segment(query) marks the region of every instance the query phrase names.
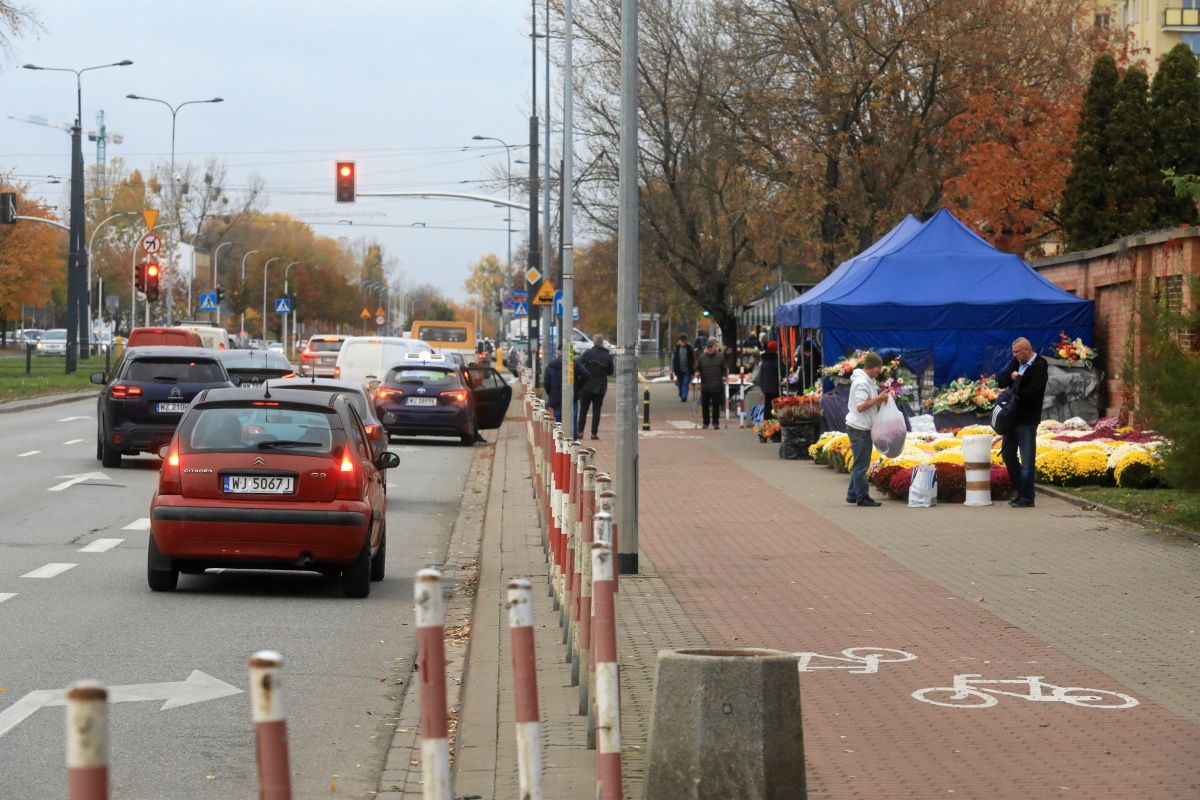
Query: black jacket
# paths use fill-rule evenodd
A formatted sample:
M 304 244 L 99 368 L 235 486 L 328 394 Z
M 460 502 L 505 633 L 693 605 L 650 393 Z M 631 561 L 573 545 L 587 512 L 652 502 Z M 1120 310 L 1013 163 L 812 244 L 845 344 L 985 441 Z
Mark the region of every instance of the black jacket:
M 1014 425 L 1037 425 L 1041 420 L 1044 397 L 1048 378 L 1048 366 L 1044 357 L 1037 355 L 1021 376 L 1017 388 L 1017 405 L 1013 417 Z M 997 378 L 997 383 L 1002 389 L 1013 385 L 1012 373 L 1018 370 L 1020 366 L 1016 359 L 1012 359 L 1004 370 Z
M 612 356 L 606 347 L 600 346 L 593 346 L 578 357 L 577 363 L 581 363 L 587 372 L 587 378 L 582 389 L 592 395 L 605 395 L 608 383 L 608 377 L 614 375 L 614 364 Z
M 682 346 L 677 345 L 672 354 L 671 363 L 671 371 L 678 375 L 691 375 L 695 372 L 696 364 L 696 356 L 693 347 L 686 344 Z
M 543 386 L 546 396 L 546 405 L 551 408 L 559 408 L 562 404 L 563 365 L 561 356 L 557 356 L 547 364 L 543 378 Z M 575 360 L 574 388 L 577 400 L 579 390 L 583 382 L 587 380 L 589 376 L 587 371 L 582 365 L 578 356 Z
M 778 353 L 767 350 L 762 353 L 758 381 L 759 389 L 766 395 L 779 395 L 780 390 Z

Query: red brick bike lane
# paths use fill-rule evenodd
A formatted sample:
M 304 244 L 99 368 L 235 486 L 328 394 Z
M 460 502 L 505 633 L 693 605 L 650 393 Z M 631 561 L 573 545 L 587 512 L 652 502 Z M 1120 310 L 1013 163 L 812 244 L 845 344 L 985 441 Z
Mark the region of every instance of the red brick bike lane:
M 961 597 L 907 569 L 704 444 L 694 433 L 640 439 L 640 545 L 711 646 L 767 647 L 811 654 L 801 680 L 809 798 L 925 798 L 950 796 L 1000 798 L 1200 798 L 1200 729 L 1195 725 L 996 616 L 973 598 Z M 1043 684 L 977 684 L 964 694 L 951 690 L 957 674 L 995 681 L 1043 675 Z M 880 525 L 897 522 L 880 508 Z M 1122 694 L 1139 702 L 1125 709 Z

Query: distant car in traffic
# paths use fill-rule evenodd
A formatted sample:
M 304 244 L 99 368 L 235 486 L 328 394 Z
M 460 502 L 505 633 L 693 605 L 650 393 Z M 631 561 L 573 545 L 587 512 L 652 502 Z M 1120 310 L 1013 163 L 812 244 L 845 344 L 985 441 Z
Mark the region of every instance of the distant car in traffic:
M 130 333 L 126 346 L 130 348 L 148 346 L 166 346 L 203 347 L 203 339 L 194 331 L 170 327 L 141 327 L 133 329 Z
M 36 348 L 37 355 L 42 356 L 65 356 L 66 350 L 67 333 L 66 329 L 50 329 L 45 331 L 37 343 Z
M 233 386 L 215 351 L 200 348 L 151 346 L 127 349 L 109 376 L 102 372 L 91 373 L 91 382 L 104 387 L 98 396 L 96 457 L 106 467 L 120 467 L 123 455 L 134 455 L 144 452 L 154 452 L 169 441 L 179 420 L 194 397 L 204 389 Z
M 479 430 L 499 428 L 511 400 L 512 388 L 492 368 L 459 366 L 440 354 L 412 354 L 400 365 L 391 369 L 375 388 L 376 413 L 389 435 L 418 435 L 457 436 L 464 445 L 474 445 Z
M 254 387 L 260 385 L 265 381 L 272 381 L 276 379 L 294 377 L 295 373 L 290 363 L 282 353 L 265 350 L 227 350 L 218 352 L 218 356 L 231 377 L 238 379 L 237 384 L 244 387 Z
M 274 340 L 272 340 L 267 343 L 266 350 L 282 353 L 286 352 L 284 346 L 282 342 Z
M 299 356 L 298 374 L 302 376 L 312 376 L 333 377 L 339 351 L 348 337 L 341 335 L 318 335 L 310 337 Z
M 367 385 L 370 381 L 381 381 L 389 369 L 404 362 L 408 355 L 430 351 L 429 345 L 414 339 L 395 337 L 348 337 L 339 350 L 334 372 L 334 377 Z
M 383 471 L 400 463 L 394 452 L 373 457 L 359 416 L 346 396 L 284 390 L 217 389 L 202 393 L 181 421 L 176 437 L 159 453 L 165 458 L 151 506 L 151 530 L 147 559 L 147 581 L 152 591 L 174 591 L 180 573 L 199 574 L 209 567 L 252 569 L 308 570 L 340 576 L 342 592 L 347 597 L 367 597 L 371 582 L 385 578 L 386 552 L 386 503 Z

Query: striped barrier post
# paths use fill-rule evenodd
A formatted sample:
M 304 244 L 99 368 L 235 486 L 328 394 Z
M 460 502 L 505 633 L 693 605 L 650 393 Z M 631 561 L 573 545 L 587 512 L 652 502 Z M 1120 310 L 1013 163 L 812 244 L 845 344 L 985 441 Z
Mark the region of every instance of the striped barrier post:
M 568 496 L 564 501 L 562 513 L 565 545 L 564 552 L 564 605 L 566 612 L 563 627 L 563 642 L 567 647 L 566 660 L 570 662 L 572 653 L 571 640 L 577 595 L 575 562 L 578 549 L 578 529 L 579 467 L 582 457 L 583 445 L 578 441 L 571 441 L 567 479 L 569 486 Z
M 576 475 L 577 501 L 572 511 L 572 527 L 573 557 L 571 561 L 571 615 L 568 621 L 568 646 L 567 659 L 572 665 L 570 685 L 577 686 L 579 681 L 578 650 L 578 640 L 581 615 L 580 605 L 582 593 L 582 562 L 584 555 L 583 531 L 588 493 L 585 483 L 587 473 L 594 450 L 580 446 Z
M 616 504 L 617 494 L 609 487 L 600 492 L 598 484 L 597 503 L 599 509 L 611 515 L 613 520 L 611 528 L 611 537 L 608 541 L 613 548 L 613 552 L 618 552 L 619 538 L 619 526 L 616 522 Z M 619 591 L 619 571 L 614 570 L 614 591 Z M 606 483 L 611 488 L 612 483 L 610 478 Z
M 551 475 L 550 506 L 551 532 L 551 548 L 550 581 L 552 592 L 552 609 L 561 611 L 562 594 L 560 585 L 561 567 L 560 549 L 561 545 L 561 521 L 559 515 L 561 503 L 561 481 L 563 450 L 563 442 L 561 424 L 557 423 L 553 438 L 554 446 L 554 454 Z
M 572 662 L 572 685 L 579 685 L 579 715 L 586 715 L 589 707 L 589 667 L 591 643 L 591 599 L 592 591 L 591 550 L 594 539 L 593 520 L 595 497 L 596 467 L 589 463 L 584 469 L 583 486 L 584 513 L 580 530 L 580 594 L 577 606 L 577 618 L 575 647 L 577 656 Z
M 508 582 L 507 604 L 511 641 L 514 688 L 514 699 L 520 797 L 524 800 L 542 800 L 542 760 L 541 730 L 537 681 L 536 651 L 533 626 L 532 590 L 530 581 L 523 579 L 513 579 Z
M 586 677 L 588 704 L 583 712 L 587 715 L 586 734 L 587 749 L 596 749 L 596 640 L 595 621 L 596 615 L 595 592 L 595 575 L 590 564 L 588 582 L 590 597 L 589 646 L 588 673 Z M 604 543 L 608 544 L 612 553 L 611 541 L 615 522 L 612 512 L 599 509 L 593 514 L 593 533 L 592 552 L 597 544 Z M 601 474 L 597 479 L 598 487 L 601 482 L 610 483 L 607 475 Z M 597 498 L 604 493 L 599 491 Z
M 595 663 L 596 742 L 597 798 L 604 800 L 619 800 L 623 797 L 620 732 L 619 672 L 617 657 L 614 581 L 615 569 L 613 562 L 615 550 L 607 542 L 597 541 L 592 546 L 593 570 L 593 651 Z M 604 511 L 597 515 L 597 528 L 605 528 L 612 522 Z
M 252 716 L 255 729 L 260 794 L 260 800 L 288 800 L 292 797 L 290 767 L 285 708 L 283 700 L 281 676 L 283 658 L 277 651 L 263 650 L 253 654 L 248 663 L 251 690 Z
M 420 688 L 420 728 L 422 739 L 422 756 L 423 800 L 451 800 L 448 741 L 448 724 L 444 640 L 445 606 L 442 590 L 442 575 L 438 570 L 427 568 L 419 571 L 415 576 L 414 585 Z
M 68 772 L 68 800 L 108 800 L 108 692 L 102 684 L 91 680 L 73 683 L 66 693 L 66 752 Z
M 992 435 L 968 435 L 963 437 L 962 448 L 965 470 L 965 505 L 979 507 L 992 505 L 991 490 L 991 451 L 994 439 Z

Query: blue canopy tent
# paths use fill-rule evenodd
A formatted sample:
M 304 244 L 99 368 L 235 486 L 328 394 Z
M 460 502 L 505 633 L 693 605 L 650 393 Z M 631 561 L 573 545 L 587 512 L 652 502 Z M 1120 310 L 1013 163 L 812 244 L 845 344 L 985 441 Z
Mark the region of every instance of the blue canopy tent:
M 914 229 L 907 218 L 872 247 L 842 265 L 816 287 L 778 310 L 777 323 L 821 330 L 825 364 L 832 365 L 853 349 L 933 350 L 934 382 L 940 385 L 960 376 L 992 375 L 1006 365 L 1012 340 L 1021 336 L 1029 338 L 1036 352 L 1045 353 L 1058 341 L 1060 330 L 1089 344 L 1093 342 L 1094 302 L 1074 297 L 1035 272 L 1017 256 L 997 250 L 957 220 L 948 210 L 943 209 Z

